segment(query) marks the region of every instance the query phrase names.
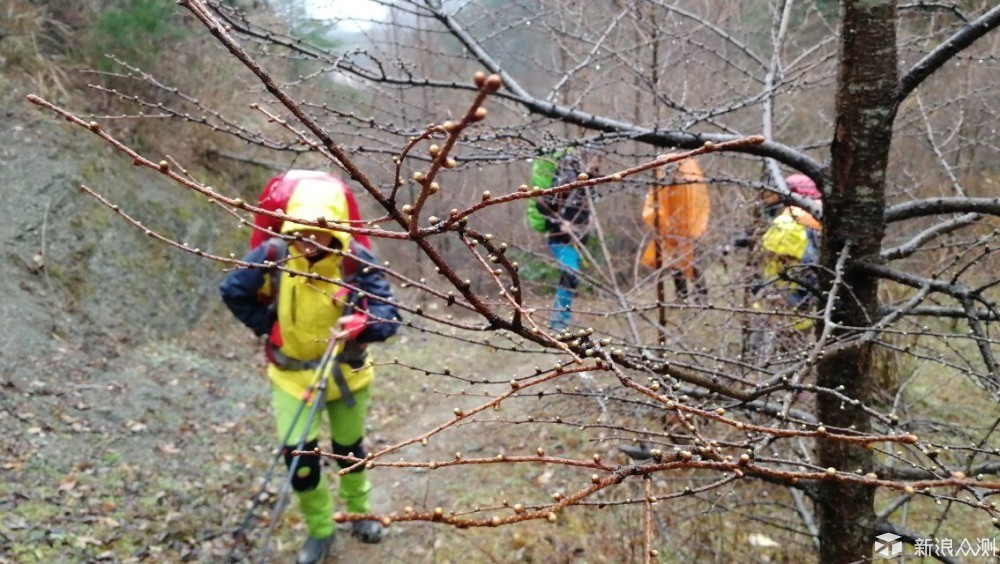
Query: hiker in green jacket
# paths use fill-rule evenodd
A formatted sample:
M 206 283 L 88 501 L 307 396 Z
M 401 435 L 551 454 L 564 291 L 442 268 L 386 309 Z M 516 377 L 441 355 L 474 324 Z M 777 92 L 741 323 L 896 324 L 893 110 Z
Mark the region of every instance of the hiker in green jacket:
M 532 211 L 529 206 L 529 220 L 533 228 L 547 233 L 547 244 L 559 266 L 560 276 L 549 326 L 553 331 L 562 331 L 568 328 L 571 318 L 571 308 L 579 282 L 580 254 L 578 247 L 585 245 L 589 235 L 591 216 L 590 196 L 587 188 L 544 195 L 534 199 L 534 206 L 537 211 L 536 218 L 531 218 Z M 580 174 L 597 175 L 599 168 L 599 156 L 593 151 L 567 149 L 546 157 L 536 159 L 533 164 L 532 175 L 533 185 L 543 189 L 575 182 Z M 544 221 L 537 221 L 539 215 Z

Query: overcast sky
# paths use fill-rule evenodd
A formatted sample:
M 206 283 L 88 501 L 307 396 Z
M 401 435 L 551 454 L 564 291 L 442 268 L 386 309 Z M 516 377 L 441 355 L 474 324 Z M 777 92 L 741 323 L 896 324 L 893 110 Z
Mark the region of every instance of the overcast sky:
M 370 26 L 369 22 L 363 20 L 382 20 L 388 10 L 383 6 L 369 0 L 306 0 L 306 6 L 311 16 L 321 19 L 353 19 L 360 20 L 355 22 L 345 21 L 341 22 L 338 27 L 345 31 L 354 31 L 363 30 Z

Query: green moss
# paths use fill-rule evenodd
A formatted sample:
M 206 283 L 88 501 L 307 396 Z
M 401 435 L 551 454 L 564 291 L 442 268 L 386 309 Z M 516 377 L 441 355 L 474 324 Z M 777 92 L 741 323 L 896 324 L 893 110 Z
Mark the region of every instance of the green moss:
M 14 514 L 23 519 L 29 522 L 41 522 L 51 518 L 57 517 L 62 511 L 59 505 L 53 503 L 47 499 L 31 499 L 18 504 L 15 509 Z
M 42 545 L 17 545 L 12 548 L 12 554 L 16 557 L 14 561 L 21 562 L 54 562 L 59 560 L 60 552 L 54 547 Z

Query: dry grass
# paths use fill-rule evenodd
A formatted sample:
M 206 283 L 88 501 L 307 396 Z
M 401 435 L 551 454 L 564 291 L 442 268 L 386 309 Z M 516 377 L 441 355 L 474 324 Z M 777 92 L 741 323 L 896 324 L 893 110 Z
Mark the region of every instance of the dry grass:
M 0 64 L 4 69 L 5 79 L 10 82 L 9 87 L 18 90 L 30 91 L 42 97 L 63 103 L 71 100 L 72 85 L 59 57 L 54 55 L 54 46 L 68 40 L 70 30 L 65 24 L 51 17 L 47 6 L 23 0 L 10 0 L 3 4 L 4 37 L 0 44 Z

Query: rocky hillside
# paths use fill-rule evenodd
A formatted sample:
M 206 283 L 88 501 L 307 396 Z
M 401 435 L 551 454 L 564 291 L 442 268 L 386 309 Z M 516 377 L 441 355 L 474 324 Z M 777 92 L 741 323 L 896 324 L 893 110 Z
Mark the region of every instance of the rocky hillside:
M 191 326 L 216 299 L 215 287 L 222 267 L 149 240 L 143 234 L 79 189 L 81 184 L 89 186 L 156 231 L 201 248 L 232 252 L 240 244 L 233 220 L 147 170 L 132 168 L 124 157 L 87 132 L 58 121 L 35 108 L 19 95 L 3 102 L 7 110 L 0 139 L 0 240 L 4 241 L 4 276 L 0 278 L 0 313 L 7 322 L 0 324 L 0 341 L 5 344 L 0 366 L 8 376 L 32 370 L 30 359 L 62 340 L 78 345 L 98 347 L 107 342 L 134 342 L 154 334 L 177 332 Z

